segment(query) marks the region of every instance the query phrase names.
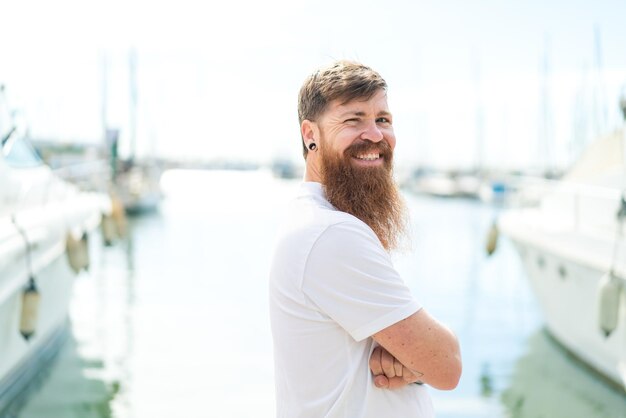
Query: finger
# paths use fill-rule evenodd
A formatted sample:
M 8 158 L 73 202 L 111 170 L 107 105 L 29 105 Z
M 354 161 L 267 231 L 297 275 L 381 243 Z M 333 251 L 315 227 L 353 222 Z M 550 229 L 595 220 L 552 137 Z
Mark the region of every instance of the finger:
M 375 376 L 383 374 L 382 366 L 381 364 L 381 360 L 382 348 L 378 345 L 373 351 L 370 357 L 369 362 L 370 369 Z
M 419 381 L 422 374 L 417 373 L 405 367 L 403 369 L 403 373 L 402 378 L 408 383 L 413 383 Z
M 396 377 L 388 379 L 388 385 L 384 388 L 389 389 L 397 389 L 408 385 L 409 383 L 404 380 L 403 377 Z
M 381 364 L 383 373 L 389 378 L 392 378 L 396 376 L 394 365 L 394 361 L 395 359 L 390 353 L 383 349 L 381 356 Z
M 394 358 L 394 365 L 395 375 L 398 376 L 403 376 L 403 372 L 404 366 L 398 360 Z
M 379 388 L 388 388 L 389 386 L 389 379 L 385 376 L 382 373 L 381 375 L 375 376 L 374 381 L 375 386 Z

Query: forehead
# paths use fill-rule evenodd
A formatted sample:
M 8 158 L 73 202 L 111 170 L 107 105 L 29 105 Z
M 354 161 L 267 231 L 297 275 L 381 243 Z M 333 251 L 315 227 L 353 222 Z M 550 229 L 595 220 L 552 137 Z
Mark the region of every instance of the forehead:
M 376 92 L 370 97 L 365 99 L 359 98 L 345 102 L 341 99 L 336 99 L 330 102 L 325 113 L 330 116 L 337 116 L 346 113 L 362 113 L 369 114 L 390 113 L 389 110 L 387 100 L 387 92 L 382 89 Z

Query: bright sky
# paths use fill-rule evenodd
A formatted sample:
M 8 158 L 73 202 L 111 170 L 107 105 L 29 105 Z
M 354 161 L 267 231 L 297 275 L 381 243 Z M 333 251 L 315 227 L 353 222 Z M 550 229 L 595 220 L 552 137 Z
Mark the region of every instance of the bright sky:
M 357 59 L 377 69 L 390 84 L 389 97 L 398 139 L 397 161 L 438 166 L 484 164 L 520 166 L 549 159 L 564 165 L 584 140 L 620 124 L 616 101 L 622 86 L 626 84 L 626 1 L 584 1 L 410 0 L 374 1 L 289 0 L 214 2 L 125 0 L 101 2 L 61 0 L 55 2 L 16 0 L 2 6 L 3 23 L 0 27 L 0 83 L 5 83 L 11 103 L 22 110 L 34 136 L 70 141 L 99 141 L 102 134 L 103 59 L 107 62 L 107 118 L 109 126 L 120 127 L 123 141 L 128 144 L 129 106 L 128 58 L 131 47 L 137 50 L 138 102 L 138 152 L 179 158 L 256 160 L 265 161 L 284 156 L 299 162 L 300 147 L 296 113 L 296 96 L 301 82 L 312 69 L 338 58 Z M 602 74 L 596 73 L 595 27 L 599 33 Z M 542 60 L 547 59 L 548 71 L 540 71 Z M 542 91 L 542 74 L 548 79 Z

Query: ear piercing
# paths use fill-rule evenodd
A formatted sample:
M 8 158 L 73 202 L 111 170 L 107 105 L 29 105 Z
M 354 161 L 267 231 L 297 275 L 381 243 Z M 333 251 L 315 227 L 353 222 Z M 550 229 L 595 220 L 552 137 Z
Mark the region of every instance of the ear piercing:
M 318 148 L 317 147 L 315 143 L 310 143 L 308 146 L 309 150 L 314 151 Z

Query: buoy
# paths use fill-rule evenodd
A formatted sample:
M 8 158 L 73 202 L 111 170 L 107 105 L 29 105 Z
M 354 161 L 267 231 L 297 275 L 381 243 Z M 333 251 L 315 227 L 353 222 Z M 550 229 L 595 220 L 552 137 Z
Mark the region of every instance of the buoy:
M 606 273 L 600 281 L 598 302 L 599 312 L 599 326 L 605 337 L 609 337 L 612 332 L 616 329 L 618 323 L 621 303 L 620 302 L 623 286 L 622 279 L 611 273 Z
M 68 233 L 66 239 L 66 252 L 70 266 L 75 273 L 79 273 L 83 269 L 87 269 L 89 266 L 89 255 L 87 234 L 84 232 L 80 239 L 75 239 L 72 233 Z
M 39 291 L 37 289 L 34 278 L 31 277 L 28 284 L 22 294 L 22 306 L 20 322 L 20 333 L 27 341 L 33 336 L 36 330 L 40 297 Z
M 493 254 L 497 248 L 497 244 L 499 233 L 498 229 L 497 224 L 498 223 L 494 222 L 493 223 L 489 230 L 487 237 L 486 247 L 486 251 L 489 256 Z
M 83 249 L 84 253 L 84 262 L 83 269 L 85 270 L 89 270 L 90 265 L 89 246 L 89 236 L 87 232 L 86 231 L 82 233 L 81 240 L 81 245 Z
M 114 195 L 111 196 L 112 206 L 111 217 L 114 219 L 118 237 L 121 238 L 126 236 L 127 224 L 125 209 L 123 204 L 121 200 Z
M 116 226 L 115 221 L 111 215 L 102 214 L 101 227 L 104 242 L 106 246 L 111 246 L 118 237 L 117 227 Z

